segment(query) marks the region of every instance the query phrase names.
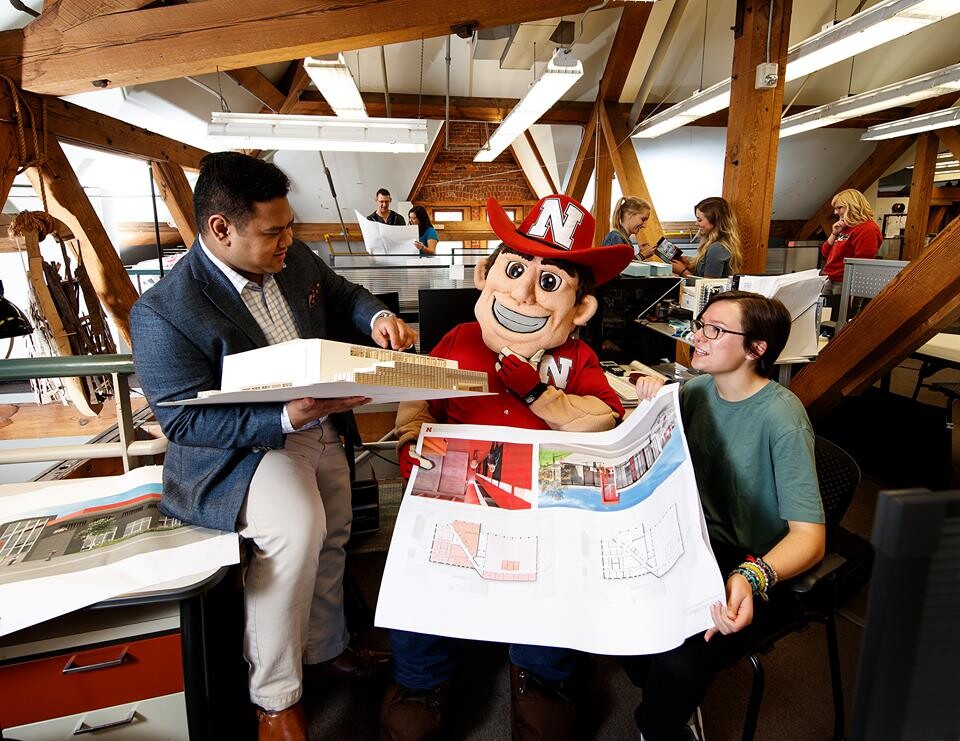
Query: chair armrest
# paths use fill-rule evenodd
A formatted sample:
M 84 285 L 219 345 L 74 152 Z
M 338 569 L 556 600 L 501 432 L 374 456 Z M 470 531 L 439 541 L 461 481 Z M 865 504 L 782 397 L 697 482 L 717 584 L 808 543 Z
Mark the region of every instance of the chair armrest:
M 790 581 L 790 590 L 798 594 L 806 594 L 835 572 L 846 563 L 846 558 L 835 553 L 828 553 L 818 564 Z

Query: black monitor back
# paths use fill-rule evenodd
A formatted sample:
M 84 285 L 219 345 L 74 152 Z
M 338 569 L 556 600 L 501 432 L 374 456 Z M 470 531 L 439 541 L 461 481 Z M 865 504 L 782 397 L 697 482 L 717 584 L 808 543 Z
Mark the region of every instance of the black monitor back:
M 449 289 L 420 289 L 418 297 L 419 334 L 419 349 L 421 354 L 428 354 L 443 337 L 450 330 L 458 324 L 475 321 L 474 307 L 480 295 L 476 288 L 451 288 Z
M 924 489 L 880 492 L 872 536 L 875 554 L 864 635 L 861 648 L 851 739 L 855 741 L 930 741 L 960 738 L 960 491 L 933 493 Z
M 365 333 L 360 332 L 353 324 L 349 311 L 343 308 L 336 314 L 328 314 L 327 329 L 327 337 L 332 340 L 360 345 L 376 346 L 369 332 Z M 399 291 L 374 294 L 388 309 L 396 315 L 400 315 L 399 296 Z

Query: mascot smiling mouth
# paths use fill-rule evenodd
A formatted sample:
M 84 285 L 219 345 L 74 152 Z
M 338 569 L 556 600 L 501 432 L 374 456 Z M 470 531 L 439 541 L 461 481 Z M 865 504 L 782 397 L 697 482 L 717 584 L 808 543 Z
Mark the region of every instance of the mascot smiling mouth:
M 545 326 L 550 316 L 538 317 L 530 317 L 507 308 L 499 304 L 494 300 L 492 309 L 494 316 L 499 324 L 510 331 L 523 334 L 537 332 Z

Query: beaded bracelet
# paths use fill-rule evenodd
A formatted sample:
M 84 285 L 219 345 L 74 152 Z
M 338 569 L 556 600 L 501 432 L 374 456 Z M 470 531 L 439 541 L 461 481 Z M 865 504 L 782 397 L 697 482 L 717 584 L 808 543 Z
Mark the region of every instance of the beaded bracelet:
M 763 571 L 753 563 L 745 561 L 736 567 L 729 573 L 728 577 L 737 574 L 742 576 L 749 582 L 753 594 L 760 597 L 764 601 L 768 601 L 767 589 L 767 585 Z
M 778 575 L 775 569 L 768 563 L 759 556 L 749 555 L 745 558 L 747 562 L 755 563 L 758 566 L 764 571 L 768 588 L 774 586 L 778 581 Z

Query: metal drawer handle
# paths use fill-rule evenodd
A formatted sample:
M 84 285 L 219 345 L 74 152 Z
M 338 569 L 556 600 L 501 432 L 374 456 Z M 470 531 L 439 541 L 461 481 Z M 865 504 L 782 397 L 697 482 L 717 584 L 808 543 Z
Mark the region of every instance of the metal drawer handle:
M 116 721 L 108 722 L 92 726 L 88 726 L 82 719 L 73 731 L 73 735 L 78 735 L 96 732 L 112 728 L 130 724 L 139 717 L 135 709 L 131 709 L 127 717 Z
M 68 660 L 62 671 L 63 674 L 67 674 L 83 672 L 119 666 L 127 660 L 129 647 L 124 647 L 119 656 L 115 659 L 88 665 L 76 665 L 77 654 L 72 655 Z

